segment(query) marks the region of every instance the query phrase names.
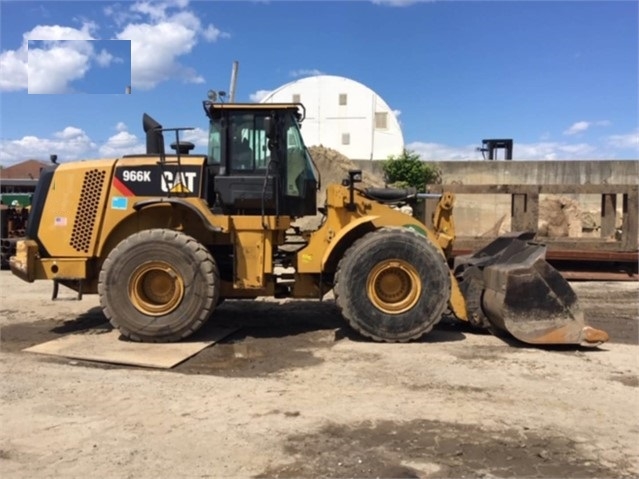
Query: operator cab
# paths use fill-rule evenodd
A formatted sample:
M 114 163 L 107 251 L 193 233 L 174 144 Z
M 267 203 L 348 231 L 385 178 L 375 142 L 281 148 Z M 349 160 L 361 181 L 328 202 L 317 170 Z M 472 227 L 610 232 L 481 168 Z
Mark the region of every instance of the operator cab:
M 301 136 L 300 126 L 304 113 L 303 106 L 298 104 L 228 104 L 207 102 L 203 105 L 210 120 L 207 168 L 208 172 L 207 199 L 212 208 L 223 214 L 259 215 L 264 214 L 296 217 L 316 214 L 316 191 L 318 187 L 318 178 L 311 158 Z

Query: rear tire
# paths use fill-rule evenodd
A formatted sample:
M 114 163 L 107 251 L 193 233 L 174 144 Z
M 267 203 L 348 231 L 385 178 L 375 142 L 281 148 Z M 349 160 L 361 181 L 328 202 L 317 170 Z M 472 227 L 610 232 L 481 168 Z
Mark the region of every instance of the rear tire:
M 407 228 L 384 228 L 367 234 L 353 244 L 345 253 L 338 266 L 334 289 L 337 306 L 353 328 L 363 335 L 378 341 L 393 342 L 403 342 L 416 339 L 431 330 L 440 320 L 449 300 L 451 287 L 450 274 L 444 255 L 429 239 Z
M 103 264 L 99 277 L 98 292 L 104 313 L 114 327 L 120 330 L 122 335 L 133 341 L 156 342 L 170 342 L 182 340 L 197 331 L 206 321 L 211 314 L 218 300 L 220 280 L 217 266 L 209 251 L 193 238 L 183 233 L 166 229 L 152 229 L 136 233 L 124 240 L 113 249 Z

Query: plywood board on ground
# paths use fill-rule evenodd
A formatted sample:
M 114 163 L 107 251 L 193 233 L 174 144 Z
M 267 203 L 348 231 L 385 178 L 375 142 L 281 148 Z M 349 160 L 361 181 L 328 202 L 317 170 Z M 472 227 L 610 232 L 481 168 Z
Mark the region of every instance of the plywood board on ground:
M 59 356 L 75 359 L 156 368 L 169 369 L 184 361 L 227 336 L 236 330 L 227 328 L 207 328 L 205 336 L 196 341 L 187 340 L 175 343 L 141 343 L 122 340 L 119 331 L 115 329 L 95 328 L 79 334 L 72 334 L 27 348 L 22 351 Z

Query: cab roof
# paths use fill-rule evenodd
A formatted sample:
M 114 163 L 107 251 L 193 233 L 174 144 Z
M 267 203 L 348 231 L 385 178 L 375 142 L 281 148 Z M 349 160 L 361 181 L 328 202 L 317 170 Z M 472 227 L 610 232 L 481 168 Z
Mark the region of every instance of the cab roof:
M 211 110 L 221 110 L 219 109 L 228 110 L 262 110 L 285 109 L 301 108 L 304 109 L 304 106 L 300 103 L 216 103 L 210 102 L 208 105 Z
M 253 110 L 251 111 L 272 110 L 295 110 L 299 113 L 301 109 L 300 121 L 305 118 L 306 109 L 302 103 L 223 103 L 205 102 L 205 106 L 208 110 L 207 111 L 211 113 L 215 110 L 240 111 Z

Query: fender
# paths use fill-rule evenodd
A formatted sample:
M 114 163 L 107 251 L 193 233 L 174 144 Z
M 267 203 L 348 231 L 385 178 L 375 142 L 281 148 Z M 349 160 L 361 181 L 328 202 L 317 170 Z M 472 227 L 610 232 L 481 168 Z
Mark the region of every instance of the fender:
M 402 213 L 399 216 L 393 217 L 389 215 L 367 215 L 352 221 L 340 229 L 330 243 L 322 258 L 321 267 L 324 271 L 329 262 L 332 254 L 345 237 L 355 230 L 368 223 L 370 223 L 368 230 L 373 230 L 385 227 L 400 227 L 412 229 L 425 237 L 425 241 L 430 241 L 437 246 L 444 258 L 445 256 L 439 245 L 437 240 L 433 233 L 423 226 L 420 222 Z
M 211 225 L 209 221 L 199 209 L 194 205 L 192 203 L 181 198 L 167 197 L 160 197 L 136 202 L 133 206 L 134 211 L 139 211 L 146 207 L 161 204 L 169 204 L 172 206 L 182 206 L 190 210 L 198 216 L 202 221 L 203 226 L 209 231 L 217 233 L 219 232 L 223 232 L 223 228 L 217 226 Z
M 381 218 L 377 215 L 369 215 L 350 222 L 345 226 L 341 228 L 331 241 L 324 254 L 321 261 L 321 269 L 324 271 L 332 253 L 342 244 L 342 240 L 353 231 L 368 223 L 372 224 L 370 230 L 376 229 L 374 225 L 375 220 Z
M 162 227 L 166 227 L 165 222 L 165 214 L 171 213 L 159 214 L 145 214 L 145 210 L 160 207 L 175 209 L 181 209 L 196 218 L 202 227 L 202 231 L 207 231 L 211 233 L 223 233 L 226 229 L 218 224 L 212 224 L 210 220 L 194 200 L 195 198 L 161 197 L 152 197 L 138 200 L 128 206 L 127 210 L 120 211 L 118 216 L 109 218 L 107 223 L 103 228 L 104 232 L 99 243 L 96 256 L 105 258 L 108 254 L 117 244 L 128 236 L 142 229 Z M 145 224 L 141 227 L 138 220 L 140 214 L 145 217 Z

